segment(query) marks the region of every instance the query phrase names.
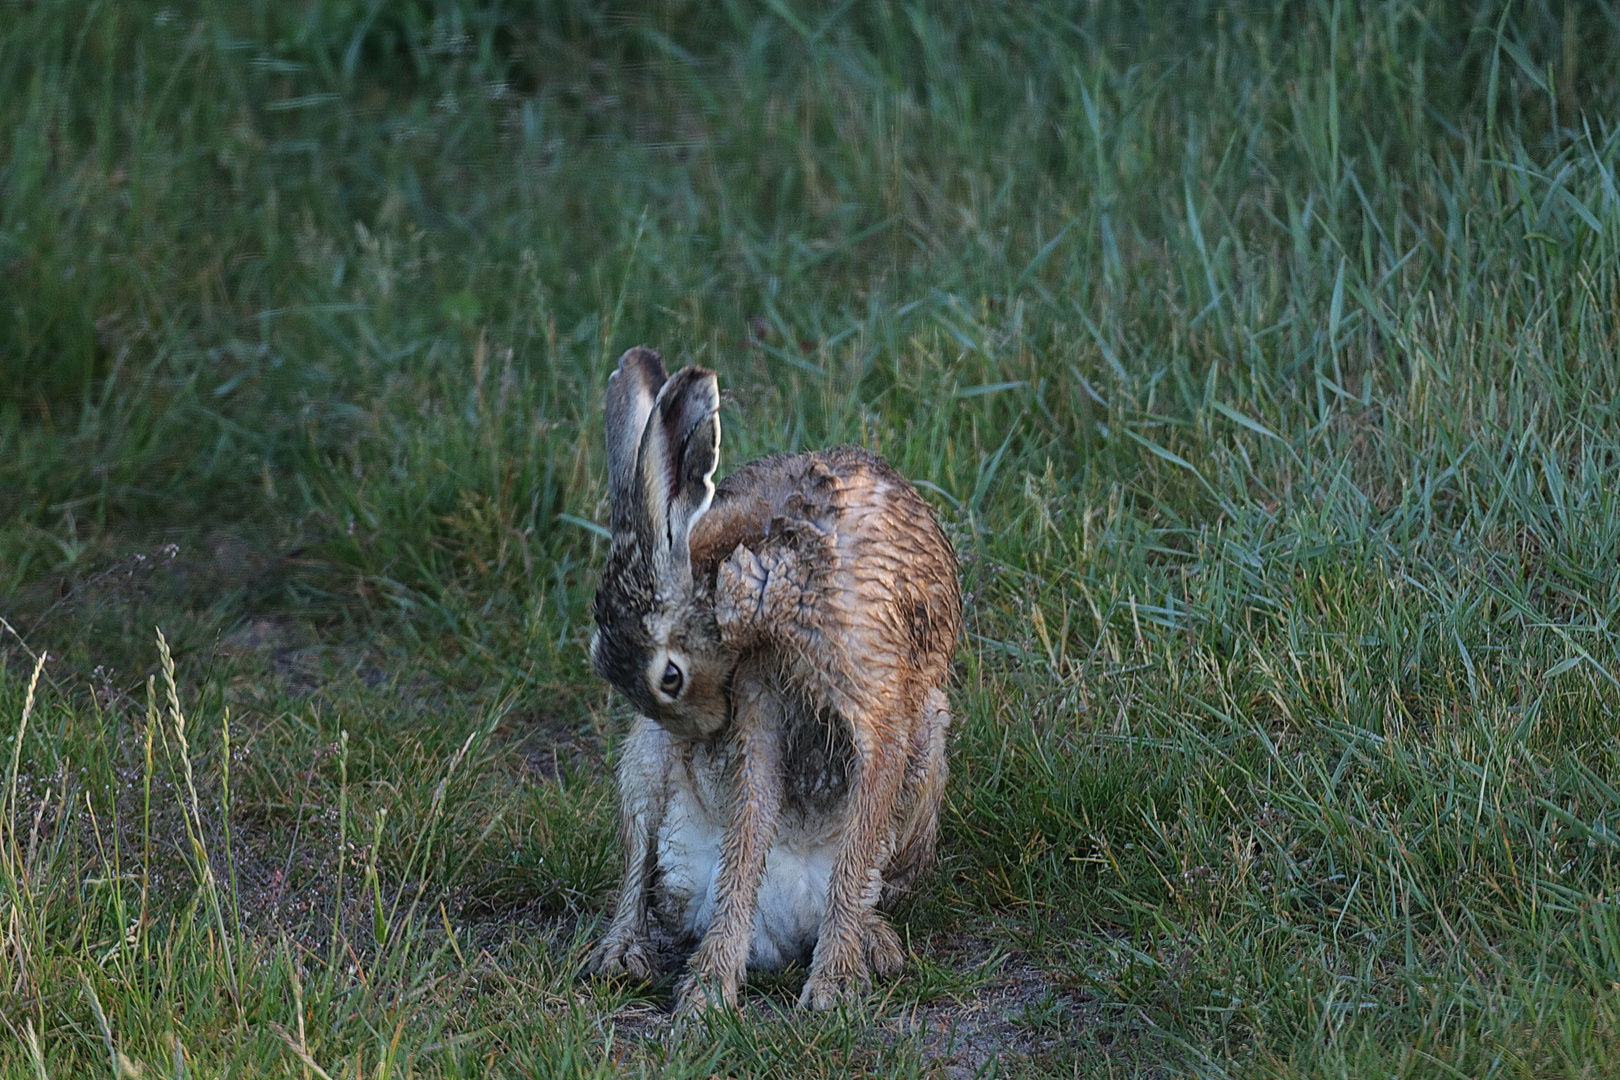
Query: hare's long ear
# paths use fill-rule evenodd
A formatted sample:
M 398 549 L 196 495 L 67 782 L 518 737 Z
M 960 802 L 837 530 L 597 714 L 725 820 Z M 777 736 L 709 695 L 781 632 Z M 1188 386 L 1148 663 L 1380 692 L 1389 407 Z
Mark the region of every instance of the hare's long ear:
M 620 358 L 617 370 L 609 376 L 605 407 L 611 530 L 616 540 L 623 542 L 633 537 L 638 519 L 639 486 L 636 482 L 638 450 L 658 393 L 668 379 L 663 361 L 657 352 L 642 345 L 626 351 Z
M 720 436 L 718 383 L 714 371 L 689 366 L 676 373 L 660 388 L 637 455 L 637 476 L 645 517 L 639 526 L 646 529 L 660 575 L 672 575 L 677 582 L 690 580 L 689 536 L 693 526 L 710 505 L 714 492 L 712 476 L 717 467 Z

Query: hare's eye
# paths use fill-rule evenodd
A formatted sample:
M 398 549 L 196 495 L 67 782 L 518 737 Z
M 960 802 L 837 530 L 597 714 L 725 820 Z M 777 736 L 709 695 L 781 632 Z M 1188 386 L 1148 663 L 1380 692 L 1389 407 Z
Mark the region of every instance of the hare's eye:
M 683 686 L 684 678 L 682 671 L 674 662 L 668 662 L 661 678 L 660 689 L 664 695 L 670 698 L 674 698 L 678 696 Z

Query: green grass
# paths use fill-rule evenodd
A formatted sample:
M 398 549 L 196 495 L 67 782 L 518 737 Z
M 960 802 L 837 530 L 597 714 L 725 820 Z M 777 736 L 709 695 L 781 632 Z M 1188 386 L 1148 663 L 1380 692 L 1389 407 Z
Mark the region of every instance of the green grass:
M 10 3 L 0 12 L 0 704 L 0 1075 L 355 1076 L 861 1075 L 1579 1077 L 1620 1072 L 1620 76 L 1620 15 L 1596 2 L 1186 5 L 682 3 Z M 897 916 L 914 957 L 866 1006 L 829 1018 L 791 1012 L 801 972 L 756 979 L 742 1016 L 671 1034 L 671 989 L 586 979 L 581 966 L 617 868 L 611 761 L 626 715 L 583 658 L 605 509 L 599 400 L 617 353 L 639 341 L 721 372 L 725 469 L 760 453 L 858 441 L 885 454 L 934 500 L 963 558 L 967 600 L 940 867 Z

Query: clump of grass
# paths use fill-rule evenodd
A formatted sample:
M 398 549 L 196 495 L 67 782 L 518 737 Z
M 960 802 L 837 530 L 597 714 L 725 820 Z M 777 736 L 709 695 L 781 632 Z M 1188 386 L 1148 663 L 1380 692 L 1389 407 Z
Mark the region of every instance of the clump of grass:
M 348 771 L 347 732 L 339 732 L 333 783 L 316 785 L 311 773 L 286 859 L 299 879 L 268 881 L 262 858 L 288 838 L 262 817 L 276 811 L 252 796 L 265 781 L 251 752 L 236 761 L 234 792 L 230 727 L 222 714 L 216 742 L 187 714 L 171 661 L 148 699 L 145 725 L 121 745 L 103 716 L 79 714 L 57 698 L 41 653 L 24 685 L 4 683 L 9 717 L 14 690 L 23 690 L 0 813 L 0 872 L 7 914 L 8 1016 L 26 1056 L 2 1059 L 7 1066 L 45 1068 L 47 1075 L 74 1075 L 110 1060 L 116 1074 L 141 1075 L 172 1060 L 191 1070 L 286 1068 L 281 1059 L 338 1074 L 374 1065 L 384 1076 L 407 1070 L 424 1045 L 443 1047 L 445 1020 L 467 1005 L 480 1014 L 496 1000 L 467 993 L 482 980 L 510 981 L 502 999 L 536 979 L 570 986 L 583 956 L 583 941 L 564 939 L 560 959 L 541 945 L 501 951 L 501 960 L 476 947 L 478 929 L 451 920 L 457 874 L 495 826 L 479 814 L 480 839 L 467 837 L 462 803 L 477 799 L 481 811 L 509 812 L 519 793 L 472 792 L 457 784 L 488 729 L 475 726 L 435 771 L 426 811 Z M 43 777 L 34 771 L 63 745 L 94 752 Z M 349 820 L 362 811 L 375 823 L 362 847 Z M 265 896 L 302 892 L 302 904 L 263 904 Z M 565 865 L 568 843 L 550 846 Z M 119 759 L 132 748 L 145 749 L 133 762 Z M 552 1001 L 566 1014 L 571 993 Z

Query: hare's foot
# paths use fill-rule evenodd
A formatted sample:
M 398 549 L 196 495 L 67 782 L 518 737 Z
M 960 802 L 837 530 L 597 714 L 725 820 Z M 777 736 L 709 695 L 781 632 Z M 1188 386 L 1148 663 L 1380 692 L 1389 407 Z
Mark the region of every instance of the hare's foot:
M 853 967 L 848 970 L 829 970 L 825 968 L 819 972 L 812 972 L 799 995 L 799 1009 L 815 1009 L 817 1013 L 832 1009 L 842 1001 L 859 1001 L 872 987 L 872 982 L 863 967 Z
M 718 957 L 719 949 L 709 947 L 707 939 L 692 955 L 688 962 L 687 972 L 681 980 L 678 988 L 676 1009 L 677 1015 L 691 1016 L 712 1008 L 735 1008 L 743 973 L 735 965 L 722 963 Z
M 899 975 L 904 966 L 905 954 L 897 933 L 885 917 L 875 910 L 868 914 L 863 933 L 863 948 L 870 974 L 886 979 Z
M 649 981 L 658 975 L 659 965 L 657 952 L 647 935 L 631 932 L 617 933 L 610 931 L 593 952 L 589 961 L 590 970 L 597 975 L 609 976 L 626 975 L 639 981 Z

